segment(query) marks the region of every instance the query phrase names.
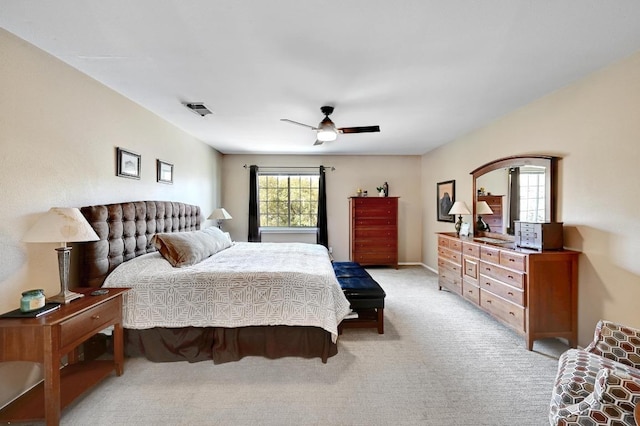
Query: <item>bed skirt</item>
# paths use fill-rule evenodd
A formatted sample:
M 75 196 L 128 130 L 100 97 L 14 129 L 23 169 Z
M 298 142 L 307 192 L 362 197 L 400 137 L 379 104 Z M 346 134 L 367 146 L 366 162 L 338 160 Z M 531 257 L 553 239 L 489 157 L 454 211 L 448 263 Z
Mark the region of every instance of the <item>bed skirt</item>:
M 307 358 L 320 358 L 324 364 L 328 358 L 337 354 L 337 344 L 332 342 L 331 334 L 321 328 L 297 326 L 255 326 L 251 327 L 229 328 L 215 327 L 155 328 L 142 330 L 124 329 L 125 345 L 125 354 L 130 357 L 142 356 L 154 362 L 188 361 L 193 362 L 212 360 L 214 364 L 236 361 L 246 356 L 259 356 L 271 359 L 291 356 Z

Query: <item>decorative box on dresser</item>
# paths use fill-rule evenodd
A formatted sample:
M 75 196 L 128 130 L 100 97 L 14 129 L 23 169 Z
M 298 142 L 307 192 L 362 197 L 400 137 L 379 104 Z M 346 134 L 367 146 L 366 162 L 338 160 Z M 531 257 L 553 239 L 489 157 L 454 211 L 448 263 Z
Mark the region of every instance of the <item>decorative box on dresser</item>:
M 483 220 L 490 228 L 494 232 L 503 232 L 504 222 L 503 217 L 504 209 L 503 205 L 504 195 L 478 195 L 477 198 L 478 201 L 485 201 L 494 213 L 492 214 L 486 214 L 482 215 Z
M 532 350 L 534 340 L 553 337 L 566 339 L 571 347 L 577 344 L 578 263 L 579 252 L 568 250 L 540 251 L 517 248 L 512 243 L 492 244 L 478 241 L 471 238 L 459 238 L 453 233 L 439 233 L 438 240 L 439 289 L 445 288 L 461 296 L 524 336 L 527 349 Z
M 349 199 L 350 209 L 350 260 L 364 266 L 371 265 L 387 265 L 397 268 L 398 264 L 398 197 L 352 197 Z

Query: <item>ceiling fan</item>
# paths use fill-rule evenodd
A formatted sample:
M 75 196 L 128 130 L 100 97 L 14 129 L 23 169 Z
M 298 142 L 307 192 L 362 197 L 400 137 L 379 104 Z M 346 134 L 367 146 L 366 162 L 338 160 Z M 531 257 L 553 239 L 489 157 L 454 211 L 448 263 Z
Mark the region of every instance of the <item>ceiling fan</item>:
M 323 143 L 336 140 L 338 133 L 343 133 L 347 134 L 352 133 L 379 132 L 381 127 L 377 126 L 349 127 L 336 128 L 335 124 L 329 118 L 329 114 L 330 116 L 335 108 L 332 106 L 322 106 L 321 111 L 326 117 L 321 121 L 317 127 L 305 124 L 288 119 L 280 119 L 282 121 L 310 128 L 317 132 L 317 139 L 314 145 L 319 145 Z

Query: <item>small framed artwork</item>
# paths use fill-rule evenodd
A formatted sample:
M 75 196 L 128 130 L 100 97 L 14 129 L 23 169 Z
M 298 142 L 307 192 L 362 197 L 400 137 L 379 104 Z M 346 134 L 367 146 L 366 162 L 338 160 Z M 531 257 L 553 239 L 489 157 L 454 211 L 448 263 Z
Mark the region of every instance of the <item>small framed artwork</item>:
M 448 213 L 452 206 L 455 200 L 455 180 L 450 180 L 437 183 L 437 220 L 443 222 L 455 222 L 455 215 L 449 215 Z
M 116 150 L 116 159 L 117 167 L 116 174 L 117 176 L 135 179 L 140 179 L 141 173 L 141 156 L 138 154 L 118 147 Z
M 157 162 L 157 182 L 169 184 L 173 184 L 173 164 L 168 163 L 158 159 Z

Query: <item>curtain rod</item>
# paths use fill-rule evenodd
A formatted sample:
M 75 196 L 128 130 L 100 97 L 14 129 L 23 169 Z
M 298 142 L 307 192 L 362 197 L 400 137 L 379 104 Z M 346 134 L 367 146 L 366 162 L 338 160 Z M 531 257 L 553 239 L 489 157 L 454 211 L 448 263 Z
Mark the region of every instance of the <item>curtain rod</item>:
M 320 167 L 318 166 L 257 166 L 260 168 L 269 168 L 288 169 L 317 169 Z M 335 171 L 335 167 L 331 166 L 324 166 L 326 170 Z M 246 169 L 249 167 L 246 163 L 242 166 Z

